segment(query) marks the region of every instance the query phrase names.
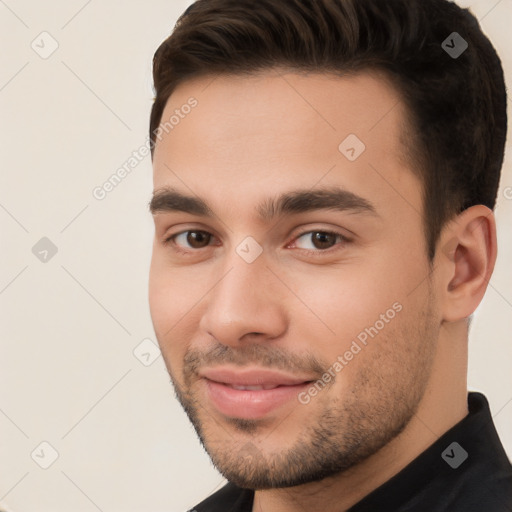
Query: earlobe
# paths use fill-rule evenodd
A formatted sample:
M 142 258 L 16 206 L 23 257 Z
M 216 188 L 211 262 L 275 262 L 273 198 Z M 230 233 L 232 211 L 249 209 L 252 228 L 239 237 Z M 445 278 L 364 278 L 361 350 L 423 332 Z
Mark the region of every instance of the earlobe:
M 490 209 L 482 205 L 476 205 L 464 211 L 448 225 L 440 240 L 442 248 L 439 255 L 439 259 L 442 292 L 444 296 L 443 305 L 444 312 L 443 316 L 445 321 L 456 321 L 470 316 L 481 302 L 494 268 L 497 252 L 496 228 L 494 214 Z

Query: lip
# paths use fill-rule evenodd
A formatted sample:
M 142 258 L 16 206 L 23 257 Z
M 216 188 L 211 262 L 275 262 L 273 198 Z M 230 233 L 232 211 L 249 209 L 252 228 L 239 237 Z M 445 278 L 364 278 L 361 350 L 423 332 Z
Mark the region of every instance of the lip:
M 309 386 L 313 379 L 309 376 L 299 377 L 276 371 L 258 368 L 239 369 L 235 370 L 225 367 L 203 369 L 199 373 L 206 385 L 206 392 L 208 399 L 219 412 L 227 417 L 250 419 L 259 419 L 282 406 L 296 400 L 298 394 L 304 389 Z M 241 387 L 254 386 L 271 387 L 271 389 L 243 390 L 234 388 L 233 386 Z
M 312 376 L 296 376 L 282 372 L 268 369 L 253 367 L 246 368 L 242 370 L 235 370 L 228 367 L 217 367 L 215 368 L 208 368 L 199 372 L 200 376 L 212 381 L 229 385 L 244 386 L 263 386 L 267 385 L 286 386 L 292 386 L 313 380 Z

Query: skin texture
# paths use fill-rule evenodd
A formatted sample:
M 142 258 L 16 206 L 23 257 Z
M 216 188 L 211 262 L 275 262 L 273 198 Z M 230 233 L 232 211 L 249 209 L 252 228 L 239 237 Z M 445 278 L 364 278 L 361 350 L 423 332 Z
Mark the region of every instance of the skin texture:
M 399 471 L 467 413 L 467 318 L 481 301 L 496 260 L 496 238 L 493 212 L 481 205 L 471 207 L 444 227 L 433 264 L 429 264 L 423 229 L 422 185 L 406 158 L 401 135 L 407 127 L 407 113 L 397 91 L 382 75 L 367 72 L 343 77 L 269 70 L 252 77 L 207 76 L 182 83 L 170 97 L 162 118 L 164 122 L 193 95 L 199 105 L 156 144 L 154 156 L 154 190 L 172 186 L 182 193 L 203 198 L 216 215 L 209 218 L 182 212 L 155 212 L 155 237 L 149 284 L 150 311 L 157 339 L 179 399 L 216 467 L 226 478 L 243 487 L 257 489 L 253 511 L 345 510 Z M 355 356 L 306 405 L 294 399 L 257 420 L 224 416 L 208 400 L 205 381 L 196 373 L 204 368 L 227 363 L 234 368 L 274 368 L 315 381 L 348 350 L 355 339 L 397 303 L 402 307 Z M 262 201 L 297 188 L 314 189 L 338 186 L 372 202 L 377 215 L 323 210 L 284 216 L 265 223 L 257 218 L 255 207 Z M 354 162 L 348 160 L 337 147 L 350 134 L 356 134 L 367 148 Z M 253 263 L 246 263 L 235 250 L 248 235 L 256 239 L 263 252 Z M 164 238 L 189 230 L 210 233 L 202 238 L 185 233 L 174 240 L 188 255 L 181 254 Z M 315 234 L 336 231 L 350 241 L 332 237 L 315 242 Z

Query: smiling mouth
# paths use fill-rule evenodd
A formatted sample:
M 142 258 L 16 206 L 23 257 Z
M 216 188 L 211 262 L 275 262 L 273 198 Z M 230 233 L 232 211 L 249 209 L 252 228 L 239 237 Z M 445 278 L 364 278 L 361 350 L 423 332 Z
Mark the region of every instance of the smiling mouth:
M 255 385 L 251 386 L 247 386 L 239 385 L 224 383 L 220 383 L 218 384 L 223 384 L 234 389 L 244 391 L 254 391 L 267 390 L 274 389 L 278 387 L 282 387 L 282 385 L 267 384 L 259 386 Z
M 207 402 L 222 415 L 230 418 L 259 419 L 267 416 L 271 413 L 278 413 L 281 408 L 297 403 L 297 395 L 314 381 L 310 376 L 303 378 L 284 373 L 258 368 L 239 370 L 234 370 L 230 368 L 211 368 L 199 372 L 200 376 L 205 384 L 205 397 Z
M 199 376 L 218 383 L 234 387 L 246 388 L 269 389 L 281 386 L 291 386 L 313 381 L 312 376 L 299 377 L 286 373 L 268 369 L 256 367 L 252 367 L 241 369 L 234 369 L 230 367 L 215 367 L 213 368 L 207 368 L 199 372 Z

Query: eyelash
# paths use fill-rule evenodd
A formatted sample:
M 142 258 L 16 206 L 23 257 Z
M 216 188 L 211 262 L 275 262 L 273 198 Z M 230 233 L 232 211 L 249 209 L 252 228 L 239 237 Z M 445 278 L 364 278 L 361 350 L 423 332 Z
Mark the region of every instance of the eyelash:
M 166 245 L 172 244 L 175 251 L 179 254 L 186 256 L 190 256 L 207 247 L 198 249 L 184 250 L 175 242 L 175 238 L 182 234 L 194 232 L 212 235 L 206 231 L 190 229 L 176 233 L 166 238 L 163 243 Z M 350 243 L 350 239 L 341 233 L 336 231 L 322 230 L 316 229 L 314 230 L 308 230 L 298 234 L 295 238 L 294 241 L 307 234 L 319 233 L 333 235 L 340 239 L 343 245 Z M 334 246 L 324 250 L 298 249 L 308 255 L 317 256 L 321 256 L 326 253 L 330 253 L 341 249 Z

